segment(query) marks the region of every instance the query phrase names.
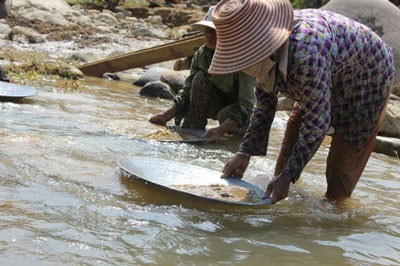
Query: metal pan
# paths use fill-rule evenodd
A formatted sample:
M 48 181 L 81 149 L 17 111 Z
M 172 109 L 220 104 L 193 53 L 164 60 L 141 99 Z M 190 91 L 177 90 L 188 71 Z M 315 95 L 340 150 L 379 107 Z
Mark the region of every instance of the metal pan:
M 168 129 L 172 132 L 178 132 L 180 133 L 194 136 L 201 137 L 206 134 L 206 132 L 205 130 L 189 128 L 184 128 L 176 126 L 167 126 Z
M 174 140 L 158 140 L 158 142 L 173 143 L 187 143 L 191 144 L 202 143 L 206 142 L 208 140 L 205 138 L 199 138 L 195 139 L 190 139 Z
M 164 159 L 135 156 L 129 156 L 117 159 L 117 163 L 122 170 L 148 186 L 148 190 L 152 188 L 160 191 L 167 191 L 172 192 L 177 203 L 182 203 L 181 201 L 188 196 L 192 198 L 205 200 L 214 203 L 222 203 L 226 205 L 255 207 L 258 206 L 263 206 L 271 204 L 271 199 L 261 200 L 264 194 L 263 190 L 256 186 L 243 180 L 232 178 L 220 178 L 221 173 L 213 170 L 193 165 Z M 213 187 L 236 186 L 247 190 L 256 193 L 256 198 L 258 201 L 253 202 L 226 200 L 219 197 L 214 197 L 195 192 L 185 189 L 185 186 L 198 186 L 202 188 Z M 157 195 L 156 191 L 151 194 Z
M 27 97 L 31 97 L 36 95 L 39 93 L 38 92 L 35 88 L 12 83 L 4 82 L 0 82 L 0 98 L 18 99 Z

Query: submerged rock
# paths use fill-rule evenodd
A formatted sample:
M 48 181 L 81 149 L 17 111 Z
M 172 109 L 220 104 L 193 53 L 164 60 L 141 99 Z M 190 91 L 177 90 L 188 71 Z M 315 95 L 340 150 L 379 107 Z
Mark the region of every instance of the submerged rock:
M 400 150 L 400 139 L 387 137 L 379 136 L 377 136 L 373 152 L 384 154 L 390 156 L 399 158 Z
M 400 138 L 400 101 L 398 100 L 393 100 L 394 96 L 393 95 L 387 106 L 383 123 L 380 132 L 380 134 L 385 136 L 392 137 Z
M 168 99 L 172 99 L 174 98 L 174 94 L 169 85 L 160 81 L 155 81 L 153 82 L 148 82 L 140 91 L 140 95 L 144 96 L 148 96 L 157 98 Z
M 146 72 L 136 80 L 133 83 L 133 85 L 140 86 L 144 86 L 146 83 L 150 82 L 159 81 L 163 73 L 168 70 L 167 68 L 159 67 L 153 67 L 149 69 Z
M 190 72 L 188 71 L 176 71 L 170 70 L 163 72 L 159 80 L 169 85 L 176 95 L 181 89 L 182 89 L 185 83 L 185 80 L 187 76 L 188 76 Z

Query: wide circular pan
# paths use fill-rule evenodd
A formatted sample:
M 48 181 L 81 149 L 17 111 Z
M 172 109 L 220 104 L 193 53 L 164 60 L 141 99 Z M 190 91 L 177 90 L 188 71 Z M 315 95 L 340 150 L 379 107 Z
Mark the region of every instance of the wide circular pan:
M 181 204 L 189 197 L 217 203 L 239 206 L 238 205 L 253 207 L 251 206 L 263 206 L 271 204 L 271 199 L 261 200 L 264 195 L 264 191 L 258 187 L 243 180 L 232 178 L 220 178 L 221 173 L 217 171 L 189 164 L 157 158 L 134 156 L 129 156 L 117 159 L 117 163 L 122 170 L 134 177 L 136 181 L 141 181 L 146 185 L 148 190 L 153 190 L 153 194 L 163 191 L 172 192 L 175 199 L 175 203 Z M 235 199 L 234 192 L 239 194 L 243 200 Z
M 38 92 L 35 88 L 12 83 L 4 82 L 0 82 L 0 98 L 18 99 L 27 97 L 31 97 L 36 95 L 39 93 Z

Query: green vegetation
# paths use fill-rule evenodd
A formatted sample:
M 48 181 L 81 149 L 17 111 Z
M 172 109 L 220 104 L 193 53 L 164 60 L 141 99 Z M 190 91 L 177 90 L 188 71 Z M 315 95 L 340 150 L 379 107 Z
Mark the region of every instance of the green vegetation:
M 22 84 L 43 83 L 44 80 L 54 85 L 55 82 L 57 88 L 63 90 L 84 91 L 85 87 L 82 83 L 71 70 L 70 66 L 67 63 L 59 61 L 50 63 L 42 58 L 38 53 L 28 53 L 14 52 L 1 55 L 2 58 L 10 62 L 11 63 L 3 65 L 3 68 L 11 82 Z
M 105 5 L 106 9 L 108 9 L 112 11 L 115 11 L 116 7 L 118 6 L 120 2 L 123 2 L 120 0 L 94 0 L 95 3 L 100 4 L 101 4 Z
M 110 10 L 114 12 L 116 11 L 116 7 L 120 5 L 121 6 L 127 8 L 127 7 L 142 6 L 146 6 L 149 4 L 147 3 L 139 3 L 133 0 L 134 1 L 120 0 L 68 0 L 67 3 L 71 5 L 78 4 L 92 8 L 99 9 L 106 9 Z

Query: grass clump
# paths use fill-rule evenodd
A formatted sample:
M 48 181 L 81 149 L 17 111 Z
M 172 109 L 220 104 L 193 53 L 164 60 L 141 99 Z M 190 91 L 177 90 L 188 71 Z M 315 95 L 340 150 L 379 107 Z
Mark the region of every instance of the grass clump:
M 10 82 L 30 85 L 35 84 L 43 84 L 48 83 L 54 86 L 54 82 L 58 88 L 76 91 L 82 91 L 84 88 L 79 76 L 66 62 L 46 60 L 36 53 L 23 53 L 19 52 L 17 53 L 7 53 L 6 55 L 2 55 L 3 60 L 8 61 L 8 64 L 3 64 L 2 66 Z

